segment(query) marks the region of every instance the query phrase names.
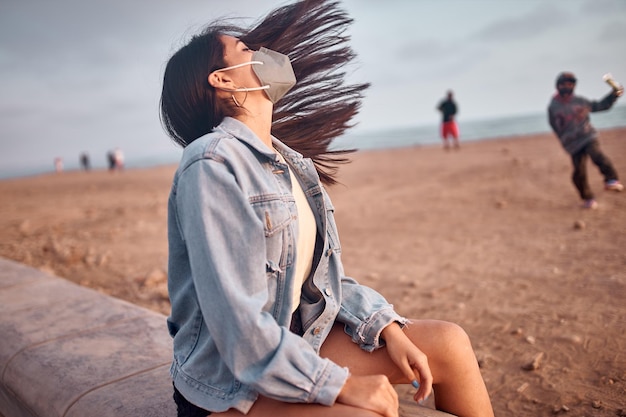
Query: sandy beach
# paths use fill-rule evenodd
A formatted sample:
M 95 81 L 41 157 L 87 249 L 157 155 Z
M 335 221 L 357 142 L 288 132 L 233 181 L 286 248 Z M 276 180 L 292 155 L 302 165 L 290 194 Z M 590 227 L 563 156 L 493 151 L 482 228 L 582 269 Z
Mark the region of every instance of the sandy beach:
M 589 165 L 590 179 L 600 207 L 596 210 L 583 210 L 571 180 L 571 161 L 552 134 L 462 143 L 462 150 L 445 152 L 440 145 L 354 153 L 351 164 L 340 167 L 340 184 L 330 188 L 342 241 L 342 254 L 347 274 L 383 293 L 402 315 L 415 318 L 434 318 L 458 322 L 470 334 L 497 416 L 626 416 L 626 194 L 603 191 L 602 179 L 595 166 Z M 49 273 L 168 315 L 166 213 L 168 196 L 175 165 L 122 171 L 68 172 L 0 181 L 0 256 L 30 265 Z M 626 128 L 601 131 L 600 144 L 626 180 Z

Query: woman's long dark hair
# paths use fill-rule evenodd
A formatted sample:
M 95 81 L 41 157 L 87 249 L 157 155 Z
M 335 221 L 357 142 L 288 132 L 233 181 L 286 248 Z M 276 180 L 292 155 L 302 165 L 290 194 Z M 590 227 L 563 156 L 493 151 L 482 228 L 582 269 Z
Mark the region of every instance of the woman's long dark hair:
M 332 141 L 351 126 L 350 121 L 360 108 L 363 92 L 369 84 L 346 85 L 344 67 L 356 56 L 347 44 L 349 37 L 344 33 L 353 20 L 334 1 L 320 0 L 304 0 L 275 10 L 248 30 L 227 26 L 211 25 L 172 56 L 165 69 L 161 106 L 161 121 L 168 134 L 183 147 L 212 130 L 227 116 L 235 116 L 239 110 L 230 100 L 219 100 L 213 88 L 208 85 L 207 77 L 210 72 L 225 66 L 220 35 L 229 34 L 238 37 L 254 50 L 262 46 L 289 55 L 298 82 L 274 107 L 272 134 L 293 149 L 314 161 L 322 182 L 333 185 L 338 164 L 348 162 L 346 154 L 354 150 L 329 150 Z

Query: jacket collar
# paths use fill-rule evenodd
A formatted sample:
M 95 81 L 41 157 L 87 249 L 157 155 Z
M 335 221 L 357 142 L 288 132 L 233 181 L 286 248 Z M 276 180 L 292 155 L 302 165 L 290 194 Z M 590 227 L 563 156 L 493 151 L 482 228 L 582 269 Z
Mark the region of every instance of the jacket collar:
M 257 152 L 267 156 L 269 159 L 276 159 L 275 153 L 265 145 L 247 125 L 237 119 L 230 117 L 225 117 L 221 123 L 214 130 L 220 130 L 232 136 L 238 140 L 246 144 Z
M 270 159 L 277 161 L 279 159 L 274 152 L 266 146 L 246 124 L 232 117 L 225 117 L 224 119 L 216 129 L 221 130 L 236 138 Z M 275 149 L 288 160 L 298 160 L 303 158 L 302 154 L 290 148 L 272 135 L 272 143 Z

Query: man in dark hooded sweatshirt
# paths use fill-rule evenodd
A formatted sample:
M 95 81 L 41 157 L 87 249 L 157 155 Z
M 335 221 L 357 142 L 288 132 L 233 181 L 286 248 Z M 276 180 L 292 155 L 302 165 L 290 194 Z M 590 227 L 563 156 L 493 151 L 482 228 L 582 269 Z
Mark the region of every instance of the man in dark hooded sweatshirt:
M 592 101 L 573 94 L 577 79 L 572 72 L 564 72 L 558 75 L 556 82 L 557 93 L 553 97 L 548 109 L 550 125 L 560 141 L 563 147 L 571 156 L 574 169 L 572 177 L 573 182 L 584 202 L 583 208 L 595 209 L 598 205 L 588 182 L 586 166 L 589 158 L 597 166 L 604 177 L 606 191 L 622 191 L 624 187 L 619 181 L 617 173 L 611 161 L 601 150 L 597 137 L 597 132 L 590 122 L 589 113 L 609 109 L 613 104 L 623 93 L 623 87 L 612 92 L 599 101 Z

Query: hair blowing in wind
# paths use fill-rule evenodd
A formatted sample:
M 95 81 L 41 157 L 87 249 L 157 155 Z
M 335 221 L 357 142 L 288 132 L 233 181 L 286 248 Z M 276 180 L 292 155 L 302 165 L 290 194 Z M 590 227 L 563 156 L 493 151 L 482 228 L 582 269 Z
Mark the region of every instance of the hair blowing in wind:
M 346 31 L 353 20 L 335 2 L 320 0 L 303 0 L 274 10 L 249 29 L 230 25 L 211 24 L 200 34 L 194 36 L 189 43 L 172 57 L 166 66 L 161 101 L 161 121 L 168 134 L 179 144 L 184 147 L 199 137 L 209 132 L 226 117 L 241 112 L 229 103 L 220 103 L 206 79 L 206 75 L 224 65 L 222 48 L 218 40 L 220 34 L 230 34 L 238 37 L 252 49 L 264 47 L 289 55 L 298 82 L 274 107 L 272 134 L 293 149 L 313 160 L 322 182 L 333 185 L 338 164 L 348 162 L 346 154 L 354 150 L 329 149 L 332 141 L 352 126 L 351 121 L 360 108 L 363 92 L 370 84 L 346 84 L 346 65 L 355 58 L 355 54 L 348 44 L 349 38 Z M 193 53 L 193 62 L 189 57 Z

